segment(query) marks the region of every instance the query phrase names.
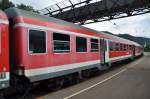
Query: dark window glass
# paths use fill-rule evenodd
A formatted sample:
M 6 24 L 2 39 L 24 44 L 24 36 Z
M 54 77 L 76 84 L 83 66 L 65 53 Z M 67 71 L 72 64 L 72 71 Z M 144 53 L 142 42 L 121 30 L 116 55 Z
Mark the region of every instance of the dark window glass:
M 34 30 L 29 30 L 29 53 L 46 53 L 46 33 L 44 31 Z
M 53 48 L 55 53 L 63 53 L 70 52 L 70 36 L 65 34 L 53 33 L 53 44 L 54 48 Z
M 120 44 L 120 51 L 123 51 L 123 44 Z
M 122 50 L 126 51 L 126 47 L 127 47 L 125 43 L 124 45 L 124 49 Z
M 133 45 L 130 45 L 130 49 L 131 51 L 133 47 L 131 46 Z
M 129 50 L 129 45 L 127 45 L 127 50 Z
M 76 37 L 76 51 L 79 52 L 87 52 L 87 39 L 82 37 Z
M 99 48 L 98 47 L 98 40 L 96 39 L 91 39 L 91 52 L 98 52 Z
M 114 50 L 114 46 L 113 42 L 110 41 L 109 44 L 109 49 L 110 51 L 114 51 L 115 49 Z
M 116 51 L 119 51 L 119 43 L 116 43 Z

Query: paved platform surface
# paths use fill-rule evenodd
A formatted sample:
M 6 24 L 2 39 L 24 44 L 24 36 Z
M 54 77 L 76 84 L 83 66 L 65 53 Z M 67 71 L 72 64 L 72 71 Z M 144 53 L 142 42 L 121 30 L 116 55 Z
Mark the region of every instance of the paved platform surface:
M 108 80 L 105 82 L 94 87 L 89 90 L 83 92 L 79 94 L 75 95 L 71 97 L 66 98 L 69 99 L 150 99 L 150 57 L 147 56 L 143 58 L 141 62 L 132 67 L 127 67 L 127 69 L 124 69 L 124 71 L 120 73 L 116 76 L 109 80 Z
M 72 86 L 65 88 L 55 92 L 47 91 L 35 90 L 37 91 L 31 92 L 24 98 L 27 99 L 150 99 L 150 55 L 147 54 L 143 57 L 138 59 L 133 62 L 126 64 L 122 64 L 118 66 L 114 66 L 109 70 L 101 73 L 97 76 Z M 9 99 L 13 99 L 12 97 L 10 98 L 9 96 Z M 15 99 L 17 99 L 16 96 Z

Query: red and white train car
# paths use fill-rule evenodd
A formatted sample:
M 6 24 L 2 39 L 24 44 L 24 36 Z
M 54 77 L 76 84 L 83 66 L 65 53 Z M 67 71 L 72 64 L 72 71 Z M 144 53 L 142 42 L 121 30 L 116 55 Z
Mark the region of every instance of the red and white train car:
M 17 82 L 24 84 L 28 82 L 35 82 L 48 79 L 62 76 L 74 73 L 82 72 L 82 71 L 94 68 L 97 68 L 101 70 L 108 68 L 112 62 L 123 60 L 141 55 L 143 52 L 142 46 L 134 42 L 101 32 L 86 28 L 79 25 L 74 24 L 50 17 L 44 16 L 29 12 L 17 9 L 18 8 L 10 8 L 5 11 L 9 20 L 9 29 L 10 31 L 8 36 L 8 21 L 6 17 L 4 17 L 4 13 L 0 13 L 0 27 L 2 36 L 1 41 L 1 46 L 0 50 L 1 54 L 0 58 L 5 61 L 1 61 L 0 67 L 0 71 L 5 72 L 5 71 L 9 72 L 9 64 L 8 59 L 10 54 L 10 71 L 12 76 L 11 80 L 11 84 L 15 83 L 14 79 L 18 78 Z M 8 51 L 8 37 L 10 38 L 10 42 L 9 46 L 10 51 Z M 9 76 L 7 76 L 7 81 L 9 80 Z M 0 78 L 0 86 L 2 86 Z
M 9 86 L 9 77 L 10 79 L 9 74 L 9 35 L 8 31 L 9 29 L 9 25 L 8 25 L 9 23 L 7 17 L 4 12 L 0 11 L 0 90 L 4 88 L 10 87 Z

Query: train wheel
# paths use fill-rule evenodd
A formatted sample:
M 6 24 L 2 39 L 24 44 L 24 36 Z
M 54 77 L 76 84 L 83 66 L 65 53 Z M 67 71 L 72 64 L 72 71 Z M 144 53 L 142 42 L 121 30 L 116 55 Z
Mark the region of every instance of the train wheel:
M 57 78 L 52 80 L 46 81 L 43 83 L 41 84 L 44 84 L 46 90 L 49 90 L 56 91 L 62 88 L 63 84 L 63 79 L 59 78 L 61 79 Z
M 57 80 L 54 85 L 54 86 L 50 88 L 54 91 L 61 89 L 63 85 L 63 81 L 59 80 Z
M 0 99 L 6 99 L 4 98 L 2 93 L 0 93 Z
M 81 73 L 75 73 L 72 78 L 72 84 L 76 84 L 80 82 L 82 78 L 82 77 Z
M 29 80 L 27 80 L 26 78 L 23 77 L 23 78 L 22 77 L 20 78 L 20 77 L 17 79 L 16 83 L 17 85 L 16 85 L 16 90 L 18 93 L 23 94 L 30 88 L 30 83 Z M 22 79 L 21 78 L 22 78 Z
M 83 70 L 82 73 L 82 77 L 85 78 L 89 78 L 91 74 L 90 70 Z

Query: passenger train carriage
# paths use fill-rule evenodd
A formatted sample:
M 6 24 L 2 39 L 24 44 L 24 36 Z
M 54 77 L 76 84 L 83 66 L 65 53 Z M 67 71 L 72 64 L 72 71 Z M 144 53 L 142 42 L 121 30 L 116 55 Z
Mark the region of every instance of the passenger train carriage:
M 0 89 L 6 88 L 9 84 L 8 81 L 10 82 L 10 86 L 15 86 L 15 89 L 20 84 L 32 83 L 48 79 L 52 79 L 58 77 L 74 73 L 81 73 L 85 70 L 89 70 L 93 68 L 97 68 L 100 70 L 106 69 L 111 66 L 111 63 L 131 58 L 131 59 L 135 57 L 143 54 L 143 47 L 135 42 L 120 38 L 113 35 L 108 34 L 90 29 L 74 24 L 50 17 L 44 16 L 14 8 L 10 8 L 5 11 L 6 15 L 2 12 L 0 12 L 0 28 L 1 32 L 0 37 L 1 37 L 0 46 Z M 7 31 L 9 27 L 9 32 Z M 3 81 L 7 81 L 6 83 Z
M 4 88 L 10 87 L 9 86 L 9 35 L 8 31 L 9 25 L 8 27 L 9 23 L 7 17 L 4 12 L 0 11 L 0 90 Z

